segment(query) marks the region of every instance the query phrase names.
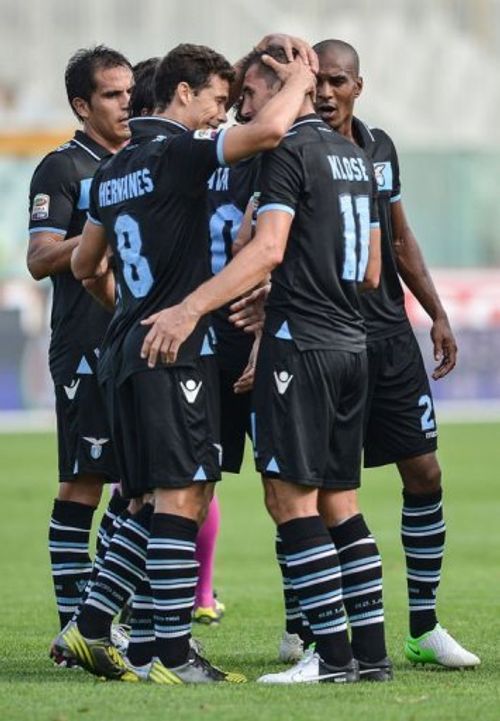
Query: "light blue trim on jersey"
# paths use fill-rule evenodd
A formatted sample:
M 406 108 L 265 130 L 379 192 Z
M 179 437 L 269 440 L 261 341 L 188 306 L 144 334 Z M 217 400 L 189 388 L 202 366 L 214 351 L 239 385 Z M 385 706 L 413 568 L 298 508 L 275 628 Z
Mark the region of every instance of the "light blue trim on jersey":
M 370 228 L 373 229 L 379 229 L 380 227 L 380 222 L 376 221 L 377 222 L 371 222 L 370 224 Z
M 89 212 L 87 212 L 87 219 L 92 223 L 98 226 L 102 226 L 103 224 L 92 216 L 91 216 Z
M 295 209 L 291 208 L 291 207 L 284 204 L 278 203 L 269 203 L 260 207 L 257 212 L 257 216 L 260 216 L 263 212 L 272 211 L 283 211 L 289 213 L 293 218 L 295 214 Z
M 224 139 L 227 129 L 226 128 L 219 132 L 216 143 L 217 158 L 220 166 L 227 166 L 228 164 L 225 159 L 224 154 Z
M 252 439 L 253 451 L 254 457 L 257 458 L 258 452 L 257 454 L 256 441 L 256 414 L 254 411 L 250 413 L 251 439 Z
M 54 232 L 58 234 L 66 235 L 67 229 L 63 229 L 52 227 L 37 227 L 29 230 L 29 235 L 39 232 Z
M 92 182 L 92 178 L 85 178 L 80 181 L 80 193 L 77 205 L 77 209 L 82 210 L 88 210 L 89 206 L 90 198 L 90 187 Z
M 280 470 L 276 460 L 273 456 L 272 458 L 269 462 L 266 468 L 266 471 L 274 472 L 276 473 L 280 473 Z
M 390 198 L 390 204 L 395 203 L 400 201 L 402 196 L 401 197 L 401 193 L 398 194 Z
M 293 339 L 288 324 L 289 323 L 285 320 L 275 334 L 275 337 L 281 339 L 287 340 L 291 340 Z
M 214 352 L 210 344 L 208 335 L 206 333 L 203 340 L 203 342 L 202 347 L 200 352 L 200 356 L 205 356 L 214 355 Z
M 206 481 L 207 477 L 205 472 L 202 466 L 200 465 L 195 474 L 193 478 L 193 481 Z
M 93 372 L 85 356 L 82 356 L 78 367 L 76 371 L 76 374 L 83 375 L 91 375 L 94 373 Z

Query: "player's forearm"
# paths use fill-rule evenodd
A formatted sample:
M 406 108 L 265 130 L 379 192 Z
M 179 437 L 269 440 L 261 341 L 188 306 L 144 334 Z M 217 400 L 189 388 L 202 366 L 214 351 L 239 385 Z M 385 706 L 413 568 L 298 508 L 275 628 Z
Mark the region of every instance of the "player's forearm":
M 116 286 L 114 274 L 110 269 L 105 274 L 98 278 L 88 278 L 83 280 L 82 284 L 86 290 L 102 306 L 112 313 L 114 312 L 115 308 Z
M 406 285 L 433 321 L 441 317 L 446 317 L 446 313 L 443 307 L 431 276 L 417 242 L 410 228 L 408 226 L 404 233 L 394 241 L 394 248 L 398 271 Z
M 80 241 L 81 236 L 77 236 L 63 241 L 54 239 L 45 240 L 44 244 L 29 248 L 27 256 L 27 266 L 30 273 L 35 280 L 39 280 L 56 274 L 70 271 L 71 256 L 73 251 Z
M 273 269 L 282 261 L 284 249 L 270 239 L 256 237 L 253 241 L 243 248 L 233 260 L 219 273 L 211 279 L 203 284 L 186 298 L 184 302 L 190 313 L 198 318 L 228 303 L 235 298 L 240 296 L 264 282 Z

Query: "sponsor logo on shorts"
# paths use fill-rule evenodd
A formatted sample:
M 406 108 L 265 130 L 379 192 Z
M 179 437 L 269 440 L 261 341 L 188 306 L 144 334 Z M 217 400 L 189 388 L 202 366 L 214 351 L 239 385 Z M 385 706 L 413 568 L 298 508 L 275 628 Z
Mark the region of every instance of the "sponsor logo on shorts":
M 34 197 L 31 216 L 31 220 L 37 221 L 47 219 L 49 216 L 50 196 L 45 194 L 38 194 Z
M 80 383 L 82 379 L 74 379 L 69 386 L 64 385 L 63 387 L 67 397 L 70 401 L 74 399 Z
M 426 439 L 436 438 L 438 434 L 438 431 L 436 430 L 432 430 L 434 431 L 427 431 L 425 435 Z
M 194 379 L 188 379 L 184 384 L 181 380 L 180 385 L 181 389 L 188 403 L 193 404 L 196 400 L 202 385 L 202 380 L 197 384 Z
M 91 437 L 83 437 L 83 441 L 84 440 L 91 444 L 90 454 L 93 460 L 97 460 L 101 457 L 103 448 L 104 445 L 109 442 L 110 438 L 101 438 L 99 439 Z
M 282 395 L 285 394 L 290 384 L 290 383 L 294 376 L 283 370 L 278 373 L 275 371 L 273 375 L 277 386 L 278 393 Z

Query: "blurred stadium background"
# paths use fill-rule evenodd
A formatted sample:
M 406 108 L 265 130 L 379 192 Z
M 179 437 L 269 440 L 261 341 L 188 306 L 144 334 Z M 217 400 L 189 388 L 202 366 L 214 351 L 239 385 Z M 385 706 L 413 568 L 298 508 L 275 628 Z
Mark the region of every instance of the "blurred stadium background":
M 453 419 L 500 418 L 500 149 L 500 0 L 252 0 L 200 0 L 87 0 L 84 4 L 75 0 L 0 0 L 0 310 L 0 426 L 13 429 L 51 422 L 52 391 L 46 363 L 50 282 L 34 283 L 25 270 L 28 213 L 27 200 L 30 177 L 40 157 L 72 134 L 75 122 L 66 103 L 63 78 L 66 62 L 76 48 L 102 42 L 123 51 L 133 63 L 153 55 L 161 55 L 183 40 L 208 44 L 235 60 L 244 54 L 264 35 L 272 31 L 294 33 L 315 42 L 330 36 L 349 40 L 360 52 L 365 88 L 357 113 L 371 124 L 383 127 L 393 136 L 400 153 L 404 199 L 407 211 L 452 321 L 460 346 L 459 366 L 449 378 L 432 386 L 442 416 Z M 428 335 L 429 321 L 410 297 L 407 304 L 426 358 L 432 367 L 432 351 Z

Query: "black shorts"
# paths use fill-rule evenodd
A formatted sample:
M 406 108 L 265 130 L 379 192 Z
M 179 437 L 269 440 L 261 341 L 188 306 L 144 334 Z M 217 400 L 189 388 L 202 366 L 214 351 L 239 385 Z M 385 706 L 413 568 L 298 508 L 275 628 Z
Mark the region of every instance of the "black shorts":
M 437 449 L 437 429 L 432 396 L 420 349 L 412 331 L 409 330 L 389 338 L 368 343 L 369 381 L 365 420 L 364 467 L 372 467 L 384 465 L 433 452 Z
M 105 482 L 116 482 L 120 480 L 113 444 L 103 396 L 95 375 L 87 374 L 77 376 L 69 386 L 55 385 L 59 467 L 59 482 L 75 481 L 80 475 L 87 474 L 99 476 Z
M 328 489 L 343 490 L 358 488 L 360 480 L 363 421 L 367 374 L 366 354 L 327 350 L 299 351 L 293 342 L 264 336 L 258 357 L 253 401 L 252 428 L 257 470 L 266 477 L 277 478 L 306 486 Z
M 122 477 L 123 495 L 128 498 L 137 497 L 156 488 L 176 489 L 188 487 L 194 482 L 215 481 L 220 480 L 220 463 L 221 459 L 218 374 L 214 356 L 199 358 L 198 363 L 184 367 L 162 368 L 134 373 L 117 387 L 111 379 L 104 383 L 114 440 Z
M 241 374 L 220 367 L 219 371 L 221 426 L 222 468 L 223 472 L 239 473 L 243 460 L 246 435 L 250 433 L 251 392 L 240 394 L 234 394 L 233 385 Z

